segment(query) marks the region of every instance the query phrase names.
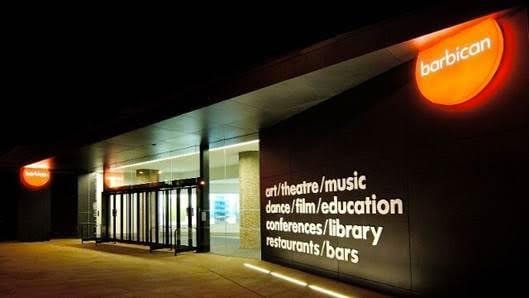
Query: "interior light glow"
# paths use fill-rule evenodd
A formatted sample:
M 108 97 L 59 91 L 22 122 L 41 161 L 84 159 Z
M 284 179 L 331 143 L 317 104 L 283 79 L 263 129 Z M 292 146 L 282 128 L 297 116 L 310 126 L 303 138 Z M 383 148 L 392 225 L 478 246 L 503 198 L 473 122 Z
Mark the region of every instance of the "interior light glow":
M 251 264 L 246 263 L 242 264 L 246 267 L 250 268 L 257 271 L 267 274 L 271 273 L 270 272 L 270 271 L 265 269 Z
M 105 185 L 110 188 L 118 187 L 123 185 L 124 181 L 123 173 L 118 173 L 106 172 L 105 171 L 104 176 Z
M 197 152 L 194 152 L 177 155 L 162 158 L 141 162 L 115 167 L 111 167 L 111 171 L 128 168 L 157 162 L 162 161 L 179 158 L 191 156 L 199 154 L 198 150 Z M 215 148 L 208 150 L 211 152 L 223 150 L 236 147 L 253 144 L 259 142 L 259 140 L 254 140 L 252 141 L 245 142 L 224 146 Z
M 309 285 L 308 287 L 316 291 L 333 297 L 342 298 L 348 298 L 349 296 L 344 295 L 330 290 L 313 285 Z
M 270 274 L 276 277 L 290 282 L 301 286 L 307 286 L 307 283 L 303 281 L 298 280 L 284 275 L 275 272 L 271 272 Z

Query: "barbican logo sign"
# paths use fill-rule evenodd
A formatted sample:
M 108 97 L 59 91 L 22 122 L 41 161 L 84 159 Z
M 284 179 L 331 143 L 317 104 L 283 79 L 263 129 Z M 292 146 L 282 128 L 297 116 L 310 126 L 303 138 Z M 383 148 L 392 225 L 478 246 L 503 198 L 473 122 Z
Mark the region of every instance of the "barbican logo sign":
M 20 174 L 22 183 L 28 188 L 33 189 L 39 189 L 47 185 L 50 180 L 50 173 L 49 169 L 45 168 L 39 168 L 23 167 Z
M 503 53 L 503 37 L 500 27 L 494 19 L 487 19 L 461 31 L 420 52 L 417 59 L 415 75 L 418 88 L 424 97 L 434 103 L 444 105 L 455 105 L 466 101 L 474 97 L 484 89 L 492 79 L 500 64 Z

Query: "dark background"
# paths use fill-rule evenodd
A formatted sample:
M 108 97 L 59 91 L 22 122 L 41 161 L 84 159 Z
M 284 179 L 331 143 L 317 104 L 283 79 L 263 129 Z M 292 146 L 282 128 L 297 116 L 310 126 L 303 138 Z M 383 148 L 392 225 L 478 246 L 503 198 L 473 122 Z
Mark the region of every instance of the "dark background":
M 432 104 L 418 94 L 414 80 L 414 61 L 396 68 L 364 84 L 263 132 L 261 138 L 261 206 L 266 203 L 264 188 L 280 181 L 298 182 L 323 176 L 349 176 L 354 169 L 368 174 L 368 192 L 402 197 L 407 203 L 405 210 L 408 223 L 399 222 L 398 217 L 386 216 L 379 218 L 388 230 L 383 231 L 382 242 L 372 250 L 361 249 L 360 264 L 343 266 L 331 260 L 266 248 L 263 243 L 263 259 L 281 263 L 396 293 L 408 292 L 429 295 L 442 295 L 492 294 L 496 290 L 504 294 L 522 285 L 517 269 L 523 270 L 527 259 L 525 237 L 529 159 L 529 45 L 526 13 L 517 13 L 498 20 L 504 34 L 505 50 L 501 66 L 490 84 L 475 98 L 459 106 L 445 107 Z M 262 223 L 270 217 L 262 210 Z M 358 242 L 351 241 L 346 247 L 356 247 Z M 268 234 L 262 225 L 263 242 Z M 364 216 L 362 223 L 375 221 Z M 384 237 L 398 237 L 385 242 Z
M 76 173 L 66 172 L 54 172 L 50 193 L 51 203 L 51 238 L 77 237 L 78 197 L 78 177 Z
M 11 240 L 16 239 L 17 208 L 19 186 L 18 188 L 19 182 L 17 174 L 15 171 L 0 171 L 0 185 L 2 192 L 0 198 L 2 206 L 0 209 L 0 240 Z

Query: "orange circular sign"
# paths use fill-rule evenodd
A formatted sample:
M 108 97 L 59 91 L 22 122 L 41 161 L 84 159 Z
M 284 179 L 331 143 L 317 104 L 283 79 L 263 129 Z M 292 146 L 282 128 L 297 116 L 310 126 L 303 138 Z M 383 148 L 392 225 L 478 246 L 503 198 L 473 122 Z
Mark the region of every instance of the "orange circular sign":
M 493 77 L 499 66 L 503 52 L 503 37 L 500 27 L 494 19 L 488 19 L 463 30 L 443 40 L 431 47 L 419 52 L 416 64 L 415 76 L 419 90 L 426 98 L 435 103 L 445 105 L 453 105 L 465 102 L 475 96 L 486 87 Z
M 21 179 L 24 185 L 31 188 L 39 188 L 45 186 L 49 182 L 50 178 L 50 173 L 49 169 L 41 168 L 31 168 L 23 167 L 21 171 Z

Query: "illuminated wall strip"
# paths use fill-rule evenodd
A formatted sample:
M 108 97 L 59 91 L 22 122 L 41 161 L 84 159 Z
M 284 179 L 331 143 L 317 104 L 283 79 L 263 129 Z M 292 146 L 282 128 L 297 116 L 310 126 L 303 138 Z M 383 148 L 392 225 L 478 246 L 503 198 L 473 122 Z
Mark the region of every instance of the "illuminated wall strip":
M 235 144 L 229 145 L 224 146 L 211 149 L 208 151 L 216 151 L 223 150 L 240 146 L 248 145 L 256 143 L 259 143 L 259 140 L 253 140 L 251 141 L 243 142 Z
M 117 170 L 132 167 L 147 164 L 161 161 L 179 158 L 195 155 L 199 154 L 197 153 L 199 152 L 192 152 L 190 153 L 189 153 L 161 158 L 147 161 L 141 162 L 136 163 L 122 166 L 116 167 L 111 168 L 111 170 Z
M 246 263 L 244 263 L 244 266 L 258 271 L 263 273 L 268 274 L 270 273 L 270 271 L 263 268 L 261 268 L 257 266 Z
M 190 153 L 182 154 L 152 160 L 126 165 L 117 167 L 113 167 L 109 170 L 116 170 L 137 166 L 167 160 L 180 158 L 199 154 L 199 152 L 192 152 Z M 215 148 L 208 150 L 211 152 L 232 148 L 240 146 L 248 145 L 252 144 L 257 143 L 260 141 L 258 140 L 254 140 L 252 141 L 244 142 Z
M 311 289 L 318 292 L 328 295 L 332 297 L 343 298 L 349 298 L 349 296 L 344 295 L 318 286 L 312 285 L 307 284 L 307 283 L 287 276 L 274 272 L 268 270 L 251 264 L 245 263 L 244 262 L 244 266 L 252 269 L 266 274 L 270 274 L 275 277 L 294 283 L 301 286 L 307 286 Z
M 349 296 L 344 295 L 330 290 L 313 285 L 309 285 L 308 287 L 311 288 L 311 289 L 330 296 L 340 298 L 348 298 Z
M 281 279 L 285 280 L 298 285 L 303 286 L 307 286 L 307 283 L 290 277 L 274 272 L 270 272 L 270 274 Z

